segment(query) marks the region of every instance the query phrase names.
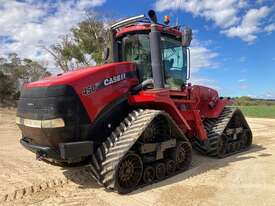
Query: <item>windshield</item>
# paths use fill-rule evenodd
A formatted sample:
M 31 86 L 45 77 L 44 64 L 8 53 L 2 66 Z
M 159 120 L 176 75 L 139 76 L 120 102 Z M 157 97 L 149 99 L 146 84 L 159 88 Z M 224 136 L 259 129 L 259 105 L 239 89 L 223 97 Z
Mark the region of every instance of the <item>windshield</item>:
M 183 48 L 180 42 L 167 37 L 163 37 L 161 38 L 162 42 L 162 56 L 165 73 L 166 87 L 173 88 L 179 88 L 186 83 L 187 73 L 187 66 L 186 49 Z
M 186 83 L 187 73 L 187 67 L 186 48 L 182 47 L 181 42 L 168 37 L 162 36 L 161 41 L 163 66 L 165 71 L 165 86 L 168 88 L 178 89 Z M 121 47 L 122 55 L 122 60 L 125 61 L 135 62 L 136 63 L 139 76 L 141 82 L 152 77 L 151 56 L 149 34 L 135 34 L 125 36 L 122 40 L 122 49 Z

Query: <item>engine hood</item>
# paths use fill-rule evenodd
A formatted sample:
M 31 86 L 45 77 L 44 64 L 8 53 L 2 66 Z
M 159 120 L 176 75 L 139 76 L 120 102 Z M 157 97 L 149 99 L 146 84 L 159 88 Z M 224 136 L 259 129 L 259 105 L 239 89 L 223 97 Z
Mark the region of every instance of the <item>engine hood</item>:
M 133 63 L 127 62 L 119 62 L 117 63 L 113 63 L 90 67 L 84 68 L 82 68 L 75 70 L 59 74 L 51 76 L 35 82 L 29 83 L 24 85 L 25 88 L 42 87 L 56 86 L 61 85 L 70 85 L 84 78 L 89 77 L 99 72 L 105 70 L 108 74 L 108 70 L 112 68 L 118 68 L 122 70 L 126 70 L 128 68 L 132 68 L 134 67 Z

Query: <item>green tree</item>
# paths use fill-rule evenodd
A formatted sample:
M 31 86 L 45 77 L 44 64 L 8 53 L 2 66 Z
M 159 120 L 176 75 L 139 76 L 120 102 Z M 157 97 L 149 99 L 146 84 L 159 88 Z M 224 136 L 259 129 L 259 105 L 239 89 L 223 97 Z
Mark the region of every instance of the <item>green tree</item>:
M 110 46 L 111 38 L 111 33 L 107 27 L 105 22 L 96 15 L 91 13 L 85 20 L 81 22 L 75 27 L 71 28 L 71 34 L 63 37 L 60 43 L 58 43 L 52 46 L 51 49 L 46 50 L 51 53 L 55 59 L 56 63 L 63 71 L 67 71 L 76 68 L 74 67 L 87 66 L 91 65 L 94 63 L 99 64 L 103 64 L 103 59 L 102 55 L 104 48 Z
M 1 70 L 0 73 L 0 102 L 3 103 L 7 100 L 9 100 L 13 99 L 13 95 L 16 92 L 14 83 L 11 78 L 7 75 L 5 75 Z
M 30 59 L 23 59 L 22 64 L 20 68 L 22 69 L 21 77 L 25 83 L 27 82 L 31 82 L 36 81 L 42 78 L 50 75 L 50 72 L 47 71 L 47 69 L 37 62 Z
M 13 81 L 21 81 L 24 83 L 33 82 L 31 81 L 36 81 L 50 74 L 47 70 L 47 69 L 37 62 L 30 59 L 23 59 L 19 58 L 17 54 L 13 53 L 9 54 L 7 59 L 3 58 L 1 58 L 0 67 L 0 71 L 1 71 L 5 74 L 10 76 L 11 77 Z
M 2 56 L 0 59 L 0 70 L 1 74 L 0 78 L 0 93 L 1 101 L 4 101 L 4 99 L 9 100 L 17 99 L 19 96 L 19 92 L 23 83 L 26 83 L 36 81 L 46 76 L 50 75 L 46 68 L 41 65 L 37 62 L 29 59 L 21 59 L 16 53 L 8 54 L 8 58 L 4 58 Z

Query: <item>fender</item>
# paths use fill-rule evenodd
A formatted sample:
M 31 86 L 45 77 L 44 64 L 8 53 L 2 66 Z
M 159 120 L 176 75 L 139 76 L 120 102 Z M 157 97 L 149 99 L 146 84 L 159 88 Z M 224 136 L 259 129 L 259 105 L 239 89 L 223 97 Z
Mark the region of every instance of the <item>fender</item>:
M 190 126 L 184 117 L 182 116 L 174 102 L 170 97 L 170 93 L 168 89 L 162 89 L 160 90 L 145 90 L 138 93 L 140 94 L 129 96 L 128 98 L 129 104 L 134 106 L 135 105 L 142 105 L 150 108 L 162 110 L 166 111 L 172 117 L 182 130 L 185 134 L 192 130 Z

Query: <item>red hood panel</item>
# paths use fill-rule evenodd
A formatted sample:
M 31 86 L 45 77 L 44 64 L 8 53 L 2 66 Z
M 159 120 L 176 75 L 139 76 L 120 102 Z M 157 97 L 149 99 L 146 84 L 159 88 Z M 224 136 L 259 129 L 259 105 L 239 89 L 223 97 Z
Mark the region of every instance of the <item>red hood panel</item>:
M 119 62 L 117 63 L 113 63 L 97 66 L 92 67 L 88 67 L 84 69 L 80 69 L 72 71 L 67 72 L 60 74 L 52 76 L 46 78 L 35 82 L 29 83 L 24 85 L 25 88 L 40 87 L 56 86 L 69 84 L 70 85 L 80 80 L 89 76 L 97 73 L 100 71 L 105 70 L 106 72 L 112 68 L 118 68 L 118 67 L 123 70 L 127 70 L 128 67 L 133 68 L 133 64 L 128 62 Z

